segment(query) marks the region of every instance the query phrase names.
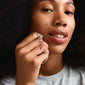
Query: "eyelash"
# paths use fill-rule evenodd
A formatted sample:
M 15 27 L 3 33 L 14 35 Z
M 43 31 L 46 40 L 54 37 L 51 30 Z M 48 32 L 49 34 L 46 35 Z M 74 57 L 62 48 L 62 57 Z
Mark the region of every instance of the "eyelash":
M 73 15 L 74 13 L 70 11 L 66 11 L 64 12 L 68 15 Z
M 53 10 L 46 8 L 47 9 L 42 9 L 43 12 L 52 12 Z M 65 11 L 65 14 L 70 15 L 74 15 L 74 13 L 70 11 Z
M 42 9 L 43 12 L 51 12 L 53 10 L 49 9 Z

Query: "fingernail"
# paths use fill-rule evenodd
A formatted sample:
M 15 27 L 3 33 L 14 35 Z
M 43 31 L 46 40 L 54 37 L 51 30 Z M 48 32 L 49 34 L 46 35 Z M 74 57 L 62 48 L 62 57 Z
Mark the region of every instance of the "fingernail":
M 41 41 L 40 44 L 40 51 L 43 47 L 43 45 L 44 41 Z
M 43 39 L 43 35 L 39 34 L 41 33 L 35 32 L 40 39 L 40 41 L 43 41 L 42 37 Z

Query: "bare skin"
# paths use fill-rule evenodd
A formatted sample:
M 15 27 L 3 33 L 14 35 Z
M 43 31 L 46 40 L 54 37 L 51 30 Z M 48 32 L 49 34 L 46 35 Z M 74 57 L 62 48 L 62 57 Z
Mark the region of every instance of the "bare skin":
M 36 81 L 37 77 L 38 76 L 41 65 L 42 63 L 43 65 L 44 60 L 47 60 L 49 53 L 48 49 L 48 45 L 44 42 L 43 44 L 43 48 L 41 50 L 40 47 L 40 41 L 36 34 L 34 33 L 33 33 L 30 35 L 19 44 L 16 46 L 16 50 L 15 53 L 16 51 L 16 56 L 17 70 L 17 81 L 16 85 L 32 85 L 30 84 L 34 85 Z M 40 53 L 45 52 L 42 54 Z M 42 55 L 39 55 L 40 54 Z
M 16 80 L 16 85 L 35 85 L 38 75 L 45 76 L 49 76 L 55 74 L 60 71 L 63 67 L 64 66 L 63 62 L 63 58 L 62 54 L 67 46 L 71 38 L 75 27 L 74 12 L 75 8 L 72 0 L 51 0 L 44 0 L 40 2 L 38 1 L 40 0 L 35 0 L 34 3 L 34 7 L 32 11 L 31 22 L 32 20 L 30 33 L 33 33 L 28 36 L 21 42 L 17 45 L 15 50 L 16 58 L 16 65 L 17 69 Z M 49 37 L 49 33 L 53 31 L 61 31 L 59 30 L 63 31 L 68 34 L 66 41 L 62 43 L 56 43 L 55 41 L 53 42 Z M 40 40 L 36 34 L 31 32 L 37 32 L 41 33 L 44 37 L 43 42 L 42 46 L 43 45 L 42 49 L 40 49 L 40 44 L 41 44 Z M 61 39 L 60 36 L 59 39 Z M 44 3 L 44 8 L 43 6 Z

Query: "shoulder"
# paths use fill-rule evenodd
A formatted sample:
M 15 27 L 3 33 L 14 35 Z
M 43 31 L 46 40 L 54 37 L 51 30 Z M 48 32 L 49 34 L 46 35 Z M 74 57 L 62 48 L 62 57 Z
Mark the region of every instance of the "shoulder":
M 79 67 L 75 68 L 68 66 L 66 66 L 66 72 L 63 77 L 63 78 L 65 82 L 64 81 L 65 85 L 85 85 L 85 68 L 83 68 Z
M 15 81 L 16 83 L 15 78 L 16 77 L 12 77 L 8 76 L 7 78 L 4 78 L 0 80 L 0 85 L 15 85 Z
M 78 67 L 74 68 L 70 67 L 70 71 L 81 75 L 81 74 L 84 75 L 85 75 L 85 68 L 81 67 Z
M 68 76 L 71 76 L 69 77 L 77 79 L 81 80 L 81 79 L 85 80 L 85 68 L 79 67 L 75 68 L 71 67 L 68 67 Z

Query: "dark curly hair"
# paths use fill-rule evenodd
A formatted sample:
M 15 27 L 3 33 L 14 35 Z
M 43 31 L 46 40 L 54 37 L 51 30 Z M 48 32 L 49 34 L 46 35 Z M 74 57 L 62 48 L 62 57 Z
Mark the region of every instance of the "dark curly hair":
M 16 71 L 15 56 L 15 46 L 21 41 L 29 34 L 30 24 L 30 13 L 32 8 L 32 4 L 33 0 L 13 0 L 15 1 L 11 0 L 1 0 L 0 3 L 0 78 L 5 77 L 9 75 L 14 76 L 16 75 Z M 83 56 L 79 55 L 76 48 L 76 45 L 78 38 L 79 37 L 75 35 L 78 35 L 78 30 L 80 29 L 76 29 L 75 30 L 73 36 L 68 46 L 63 54 L 64 63 L 68 65 L 75 66 L 85 66 L 84 61 L 85 63 L 85 58 Z M 79 1 L 75 0 L 74 0 L 75 6 L 76 4 L 77 9 L 75 13 L 76 17 L 75 15 L 76 22 L 77 24 L 78 20 L 78 6 L 77 2 Z M 77 25 L 76 25 L 76 28 L 79 26 Z

